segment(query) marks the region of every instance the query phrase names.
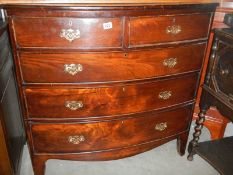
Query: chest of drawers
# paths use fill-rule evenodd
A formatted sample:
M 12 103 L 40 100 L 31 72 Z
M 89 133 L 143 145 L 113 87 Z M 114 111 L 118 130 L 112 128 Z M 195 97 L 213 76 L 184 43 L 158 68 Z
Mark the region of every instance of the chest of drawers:
M 24 107 L 24 118 L 35 175 L 44 175 L 45 162 L 50 159 L 89 160 L 111 160 L 131 156 L 148 150 L 174 139 L 178 140 L 178 153 L 184 155 L 200 74 L 208 36 L 216 4 L 160 5 L 108 5 L 103 6 L 90 5 L 47 5 L 27 6 L 13 5 L 5 7 L 9 21 L 19 88 L 20 88 L 21 101 Z

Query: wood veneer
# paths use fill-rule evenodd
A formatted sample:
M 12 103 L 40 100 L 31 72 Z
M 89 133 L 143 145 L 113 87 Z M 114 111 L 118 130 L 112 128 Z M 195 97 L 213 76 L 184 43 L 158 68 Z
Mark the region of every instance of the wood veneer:
M 199 44 L 195 44 L 166 48 L 130 51 L 106 52 L 94 52 L 82 53 L 72 52 L 50 53 L 32 52 L 34 53 L 26 52 L 20 52 L 19 56 L 22 72 L 22 77 L 25 84 L 34 83 L 48 83 L 52 82 L 57 83 L 73 83 L 94 82 L 98 83 L 103 82 L 134 80 L 180 74 L 182 73 L 200 70 L 202 65 L 202 60 L 206 46 L 206 43 L 200 43 Z M 68 63 L 82 64 L 83 68 L 82 72 L 74 75 L 64 72 L 64 65 Z M 166 66 L 164 62 L 165 58 L 170 59 L 168 58 L 175 57 L 178 64 L 172 68 Z M 182 51 L 186 49 L 186 53 Z M 190 60 L 192 60 L 192 64 L 190 64 Z
M 10 23 L 10 30 L 13 46 L 16 69 L 21 98 L 23 106 L 24 118 L 35 175 L 44 175 L 46 160 L 54 158 L 76 160 L 110 160 L 135 155 L 177 138 L 177 150 L 180 155 L 184 155 L 193 110 L 202 62 L 216 4 L 180 4 L 122 5 L 74 5 L 65 4 L 53 6 L 49 5 L 35 5 L 31 6 L 15 5 L 9 5 L 5 6 Z M 74 75 L 78 76 L 86 73 L 86 79 L 80 76 L 80 80 L 73 78 L 56 77 L 57 66 L 66 61 L 66 64 L 77 64 L 80 59 L 83 69 Z M 80 36 L 69 41 L 60 35 L 62 30 L 71 28 L 74 32 L 79 30 Z M 106 37 L 104 28 L 99 28 L 110 19 L 114 19 Z M 91 70 L 85 70 L 88 54 L 94 58 L 89 64 L 94 66 Z M 169 64 L 169 71 L 164 70 L 166 66 L 162 64 L 168 56 L 173 60 Z M 28 71 L 31 63 L 35 68 L 43 62 L 49 61 L 38 69 Z M 73 25 L 73 21 L 81 22 L 87 26 L 87 31 L 83 30 L 83 26 Z M 154 30 L 158 21 L 163 21 L 158 30 Z M 152 66 L 151 72 L 144 68 L 145 64 Z M 192 19 L 197 21 L 198 26 L 193 26 Z M 55 143 L 60 135 L 64 136 L 59 142 Z M 67 101 L 72 102 L 73 106 L 68 105 Z M 60 144 L 64 145 L 64 149 L 60 148 Z M 51 33 L 51 38 L 45 37 Z M 103 72 L 109 67 L 109 72 Z M 31 29 L 26 25 L 33 25 Z M 186 49 L 192 53 L 185 53 Z M 113 36 L 112 41 L 108 36 Z M 46 150 L 45 144 L 49 145 Z M 189 60 L 190 65 L 185 61 Z M 60 70 L 57 75 L 61 74 Z
M 123 86 L 103 87 L 99 87 L 97 86 L 92 88 L 78 89 L 69 88 L 69 89 L 58 88 L 58 89 L 53 88 L 49 89 L 39 88 L 29 88 L 25 89 L 25 96 L 27 103 L 29 118 L 80 118 L 104 116 L 117 115 L 139 112 L 170 106 L 181 103 L 194 100 L 197 78 L 197 74 L 191 74 L 191 75 L 170 80 L 130 85 L 124 84 Z M 66 101 L 80 101 L 84 104 L 82 108 L 75 110 L 71 110 L 65 106 Z M 169 100 L 159 98 L 160 93 L 165 91 L 170 91 L 171 93 Z M 183 86 L 182 82 L 187 82 L 186 86 Z

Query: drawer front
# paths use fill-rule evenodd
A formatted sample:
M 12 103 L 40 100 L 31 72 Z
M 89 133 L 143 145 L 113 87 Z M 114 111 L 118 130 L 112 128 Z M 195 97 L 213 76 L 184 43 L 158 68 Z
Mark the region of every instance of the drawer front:
M 205 43 L 203 44 L 198 44 L 162 49 L 157 49 L 142 51 L 134 51 L 126 53 L 119 52 L 103 53 L 68 53 L 46 54 L 24 52 L 20 53 L 20 61 L 24 83 L 70 83 L 74 82 L 79 83 L 92 82 L 104 82 L 115 81 L 132 80 L 169 75 L 201 69 L 202 60 L 206 45 Z
M 198 77 L 197 73 L 175 79 L 134 84 L 105 87 L 99 88 L 95 87 L 91 88 L 71 88 L 67 89 L 57 88 L 44 89 L 38 88 L 26 88 L 24 92 L 26 97 L 28 112 L 30 118 L 78 118 L 93 117 L 125 114 L 139 112 L 166 107 L 180 103 L 186 102 L 194 99 L 196 87 L 196 84 Z
M 185 40 L 190 40 L 202 38 L 207 38 L 208 31 L 210 23 L 210 14 L 191 14 L 189 15 L 167 16 L 162 16 L 140 17 L 134 17 L 130 18 L 130 37 L 129 42 L 131 47 L 136 46 L 151 45 L 159 43 L 168 42 L 180 41 Z
M 31 129 L 35 152 L 54 152 L 52 153 L 92 151 L 111 149 L 124 147 L 139 144 L 157 139 L 159 139 L 173 135 L 188 129 L 188 125 L 191 118 L 191 106 L 183 108 L 181 108 L 158 114 L 154 113 L 145 113 L 139 114 L 130 119 L 126 119 L 93 123 L 87 123 L 51 124 L 32 124 Z
M 15 35 L 17 44 L 20 47 L 41 47 L 45 48 L 49 47 L 54 48 L 85 48 L 89 49 L 94 48 L 96 49 L 101 48 L 117 48 L 122 46 L 122 18 L 58 18 L 14 18 L 13 22 Z

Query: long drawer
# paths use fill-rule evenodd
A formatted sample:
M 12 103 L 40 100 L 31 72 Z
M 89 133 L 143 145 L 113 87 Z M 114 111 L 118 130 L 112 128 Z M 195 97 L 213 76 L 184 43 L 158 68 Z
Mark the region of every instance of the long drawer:
M 94 49 L 103 48 L 117 48 L 122 47 L 122 42 L 123 24 L 121 18 L 52 18 L 22 17 L 24 18 L 18 17 L 19 18 L 14 18 L 13 22 L 15 34 L 15 37 L 18 47 L 41 47 L 45 48 L 49 47 L 54 48 L 96 48 Z
M 192 106 L 188 106 L 157 114 L 156 112 L 144 113 L 136 115 L 131 118 L 111 121 L 88 123 L 58 123 L 54 124 L 48 123 L 39 123 L 31 124 L 31 128 L 34 152 L 44 153 L 42 152 L 52 153 L 92 151 L 119 148 L 130 146 L 167 137 L 186 130 L 188 129 L 192 108 Z
M 192 74 L 177 78 L 157 81 L 132 84 L 128 84 L 115 86 L 86 88 L 70 87 L 66 89 L 57 87 L 51 88 L 27 88 L 24 90 L 29 116 L 31 118 L 76 118 L 91 117 L 126 114 L 162 108 L 192 100 L 194 99 L 197 79 L 198 79 L 198 74 Z
M 118 81 L 142 79 L 160 76 L 172 75 L 174 74 L 197 70 L 201 69 L 202 60 L 206 46 L 205 42 L 200 44 L 195 44 L 170 48 L 124 52 L 113 52 L 105 53 L 107 52 L 87 53 L 39 53 L 23 52 L 19 53 L 22 73 L 24 83 L 72 83 L 101 82 Z
M 167 42 L 191 40 L 202 38 L 207 38 L 208 34 L 208 31 L 210 23 L 210 14 L 191 14 L 187 15 L 167 16 L 156 16 L 138 17 L 134 17 L 130 18 L 130 37 L 129 42 L 131 47 L 136 46 L 143 46 L 150 45 Z

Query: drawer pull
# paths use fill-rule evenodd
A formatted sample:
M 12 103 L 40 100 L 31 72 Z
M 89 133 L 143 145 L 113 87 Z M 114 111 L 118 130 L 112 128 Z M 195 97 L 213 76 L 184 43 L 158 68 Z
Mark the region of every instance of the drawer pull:
M 166 29 L 166 33 L 169 34 L 173 34 L 174 35 L 179 34 L 182 30 L 180 25 L 171 25 L 173 26 L 168 26 Z
M 60 33 L 60 37 L 63 38 L 64 38 L 70 42 L 71 42 L 76 39 L 80 38 L 80 30 L 77 29 L 75 30 L 71 28 L 67 29 L 62 29 Z
M 162 131 L 166 129 L 167 127 L 167 122 L 162 123 L 156 124 L 155 129 L 155 130 L 160 131 Z
M 74 144 L 80 144 L 80 143 L 85 141 L 85 137 L 82 135 L 78 136 L 78 135 L 74 136 L 69 136 L 68 138 L 68 142 Z
M 83 66 L 80 64 L 65 64 L 64 67 L 64 72 L 68 73 L 72 75 L 74 75 L 78 73 L 78 72 L 82 72 L 83 70 Z
M 158 96 L 159 98 L 165 100 L 169 99 L 172 95 L 172 92 L 170 91 L 162 91 L 164 92 L 160 92 Z
M 175 66 L 177 63 L 177 58 L 167 58 L 169 59 L 165 59 L 163 62 L 163 65 L 169 68 L 171 68 L 175 67 Z
M 83 104 L 82 101 L 66 101 L 65 103 L 65 107 L 68 108 L 73 111 L 78 109 L 83 108 Z

